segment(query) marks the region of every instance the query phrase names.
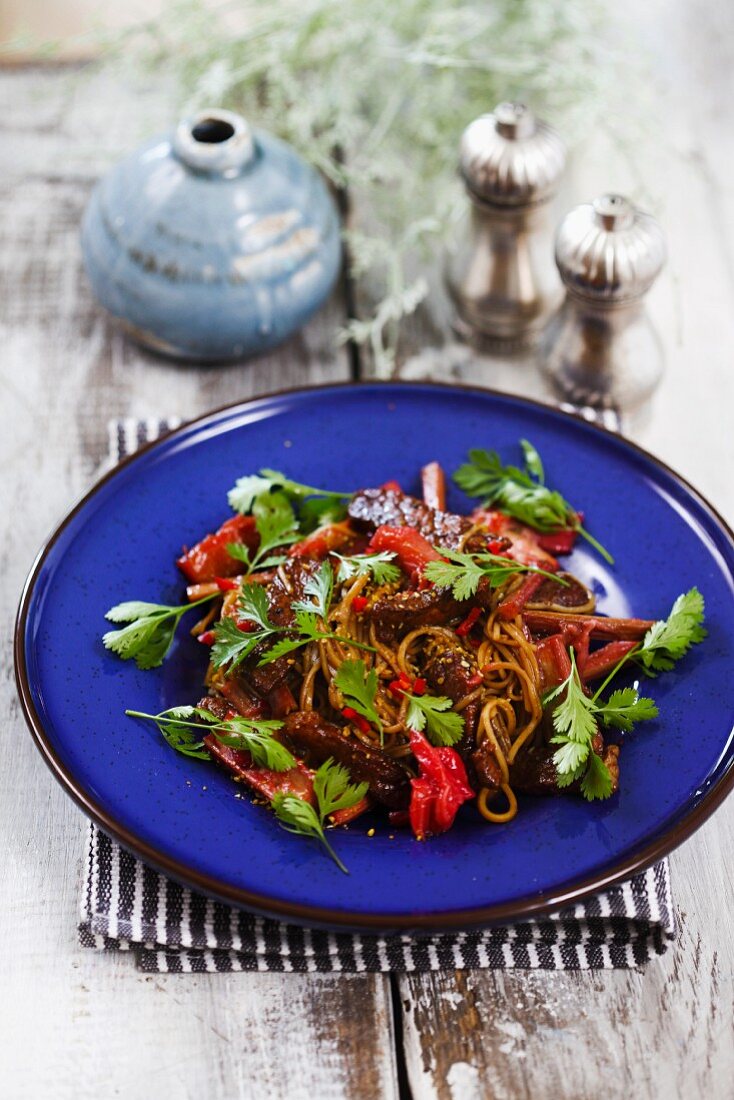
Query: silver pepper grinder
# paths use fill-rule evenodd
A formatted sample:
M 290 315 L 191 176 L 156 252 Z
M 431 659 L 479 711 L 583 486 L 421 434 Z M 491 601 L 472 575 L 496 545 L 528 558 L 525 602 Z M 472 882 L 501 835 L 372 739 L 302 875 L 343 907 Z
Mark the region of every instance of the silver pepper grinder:
M 550 321 L 539 346 L 540 365 L 560 394 L 575 404 L 599 408 L 632 409 L 650 396 L 662 376 L 664 363 L 662 344 L 644 309 L 643 298 L 659 274 L 666 260 L 665 240 L 658 222 L 618 194 L 605 194 L 591 203 L 578 206 L 563 219 L 557 234 L 555 252 L 557 266 L 567 290 L 565 301 Z
M 460 149 L 460 170 L 471 204 L 447 249 L 445 264 L 445 281 L 456 310 L 455 330 L 464 338 L 523 344 L 532 341 L 563 293 L 552 260 L 552 231 L 549 224 L 547 206 L 554 193 L 566 162 L 566 148 L 557 133 L 522 104 L 508 102 L 498 105 L 493 113 L 476 118 L 463 133 Z

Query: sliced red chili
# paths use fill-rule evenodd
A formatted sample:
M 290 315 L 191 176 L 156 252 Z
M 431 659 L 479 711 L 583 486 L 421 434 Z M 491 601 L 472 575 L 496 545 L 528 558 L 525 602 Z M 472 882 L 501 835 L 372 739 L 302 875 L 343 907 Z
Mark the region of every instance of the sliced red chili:
M 216 577 L 215 582 L 219 590 L 223 592 L 237 590 L 240 586 L 240 582 L 234 578 Z
M 368 597 L 357 595 L 352 600 L 352 606 L 355 612 L 359 614 L 364 611 L 368 603 Z
M 370 731 L 370 724 L 365 717 L 361 715 L 351 707 L 345 706 L 341 711 L 342 716 L 353 722 L 361 732 L 365 733 Z
M 478 619 L 481 614 L 481 608 L 477 607 L 474 607 L 460 624 L 456 627 L 456 634 L 461 637 L 467 636 Z
M 251 633 L 257 629 L 257 624 L 250 620 L 245 619 L 236 621 L 236 625 L 239 630 L 246 633 Z
M 417 695 L 423 695 L 427 689 L 427 681 L 423 678 L 418 677 L 413 681 L 412 690 L 412 694 Z
M 197 636 L 197 641 L 204 645 L 210 646 L 214 644 L 215 640 L 215 634 L 213 630 L 208 630 L 201 633 Z

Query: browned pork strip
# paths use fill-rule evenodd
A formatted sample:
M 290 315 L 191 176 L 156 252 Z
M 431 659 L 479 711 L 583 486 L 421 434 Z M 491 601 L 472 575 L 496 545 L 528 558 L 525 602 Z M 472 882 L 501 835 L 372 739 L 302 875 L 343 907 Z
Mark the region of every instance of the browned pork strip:
M 376 624 L 378 637 L 388 645 L 410 631 L 422 626 L 441 625 L 448 625 L 452 619 L 457 619 L 466 613 L 466 605 L 455 600 L 448 589 L 431 588 L 418 590 L 411 589 L 376 598 L 364 611 L 364 618 Z
M 346 767 L 353 782 L 367 782 L 374 798 L 391 809 L 397 810 L 407 808 L 410 798 L 409 776 L 399 763 L 378 749 L 369 749 L 353 737 L 344 737 L 341 730 L 314 711 L 292 713 L 286 718 L 283 731 L 288 740 L 313 763 L 321 763 L 331 757 Z
M 279 718 L 296 709 L 296 703 L 291 690 L 292 665 L 286 656 L 263 666 L 258 665 L 259 660 L 276 639 L 274 638 L 257 647 L 233 675 L 240 680 L 245 688 L 267 702 L 274 716 Z M 293 602 L 304 598 L 304 588 L 307 581 L 321 567 L 319 562 L 301 559 L 288 559 L 266 587 L 270 620 L 277 626 L 289 626 L 294 622 Z
M 373 531 L 380 526 L 406 526 L 416 529 L 433 545 L 454 549 L 460 545 L 462 539 L 475 524 L 470 518 L 432 508 L 416 498 L 407 495 L 395 489 L 366 489 L 355 494 L 349 505 L 348 513 L 355 526 L 361 530 Z

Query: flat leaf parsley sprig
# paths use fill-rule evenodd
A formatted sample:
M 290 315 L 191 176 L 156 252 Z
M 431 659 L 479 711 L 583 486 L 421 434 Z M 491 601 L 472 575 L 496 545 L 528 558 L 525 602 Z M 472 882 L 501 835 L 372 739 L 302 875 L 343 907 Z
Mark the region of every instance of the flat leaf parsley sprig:
M 272 808 L 281 824 L 289 832 L 316 839 L 322 844 L 342 872 L 349 873 L 347 868 L 336 853 L 325 835 L 325 829 L 329 816 L 339 810 L 352 808 L 366 796 L 369 788 L 367 783 L 352 784 L 347 770 L 329 758 L 315 773 L 313 784 L 316 807 L 292 794 L 278 792 L 271 801 Z
M 237 606 L 241 619 L 250 623 L 255 628 L 244 633 L 232 618 L 221 619 L 214 629 L 215 642 L 212 651 L 212 661 L 215 669 L 227 665 L 234 669 L 252 653 L 257 646 L 269 640 L 275 642 L 261 657 L 258 664 L 263 666 L 291 653 L 312 642 L 323 640 L 337 640 L 354 647 L 374 652 L 374 647 L 330 631 L 326 626 L 333 590 L 333 572 L 329 563 L 324 562 L 315 576 L 309 579 L 304 588 L 304 595 L 312 597 L 312 602 L 296 601 L 292 606 L 295 611 L 295 622 L 287 626 L 276 625 L 270 620 L 267 596 L 263 588 L 256 584 L 243 585 Z
M 272 735 L 284 726 L 282 721 L 273 719 L 250 719 L 240 716 L 221 720 L 204 707 L 181 706 L 168 709 L 155 715 L 133 710 L 125 710 L 127 716 L 154 722 L 170 746 L 184 755 L 205 760 L 212 759 L 200 735 L 213 733 L 219 742 L 235 749 L 249 752 L 254 763 L 275 771 L 286 771 L 296 766 L 296 761 L 292 754 Z
M 606 702 L 601 702 L 600 695 L 625 664 L 634 660 L 649 677 L 668 670 L 707 634 L 703 624 L 705 607 L 701 593 L 695 587 L 677 598 L 668 617 L 653 624 L 640 644 L 626 654 L 618 663 L 592 697 L 586 695 L 581 684 L 573 650 L 571 650 L 571 671 L 567 679 L 544 697 L 544 704 L 563 696 L 553 711 L 554 736 L 551 742 L 560 746 L 554 754 L 559 786 L 564 787 L 580 779 L 582 793 L 588 800 L 608 798 L 612 789 L 611 777 L 601 758 L 591 749 L 598 722 L 630 732 L 636 722 L 654 718 L 659 714 L 655 700 L 639 695 L 638 684 L 613 692 Z
M 318 489 L 295 481 L 278 471 L 265 468 L 256 475 L 247 475 L 239 478 L 228 494 L 228 501 L 233 510 L 243 514 L 254 512 L 256 503 L 272 495 L 279 495 L 298 507 L 298 525 L 304 534 L 321 525 L 340 521 L 346 514 L 346 501 L 351 494 Z
M 493 505 L 527 525 L 543 533 L 550 533 L 570 527 L 585 539 L 612 565 L 614 560 L 607 550 L 584 528 L 577 512 L 558 491 L 546 487 L 544 468 L 538 452 L 528 440 L 520 440 L 525 462 L 525 470 L 512 465 L 503 465 L 497 452 L 478 449 L 469 450 L 469 463 L 460 467 L 453 475 L 454 482 L 469 496 L 482 498 L 484 507 Z
M 194 608 L 217 597 L 218 592 L 187 604 L 178 606 L 156 604 L 142 601 L 129 601 L 116 605 L 105 614 L 110 622 L 128 624 L 121 629 L 107 632 L 101 637 L 105 647 L 115 653 L 122 659 L 134 659 L 139 669 L 146 670 L 160 666 L 172 644 L 177 626 L 182 616 Z
M 504 557 L 489 553 L 473 554 L 437 547 L 437 551 L 447 560 L 428 562 L 423 572 L 427 579 L 441 587 L 451 588 L 454 597 L 458 600 L 466 600 L 475 595 L 481 581 L 486 578 L 492 587 L 500 586 L 511 577 L 519 573 L 537 573 L 552 579 L 565 587 L 568 583 L 557 575 L 535 567 L 521 564 Z

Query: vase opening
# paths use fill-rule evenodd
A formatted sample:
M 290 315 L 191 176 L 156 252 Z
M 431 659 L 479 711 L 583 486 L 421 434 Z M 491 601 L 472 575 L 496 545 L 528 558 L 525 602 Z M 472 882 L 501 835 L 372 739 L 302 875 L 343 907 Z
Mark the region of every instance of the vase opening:
M 207 144 L 217 144 L 225 142 L 234 136 L 235 130 L 232 124 L 222 118 L 203 117 L 196 122 L 191 131 L 191 135 L 196 142 Z

